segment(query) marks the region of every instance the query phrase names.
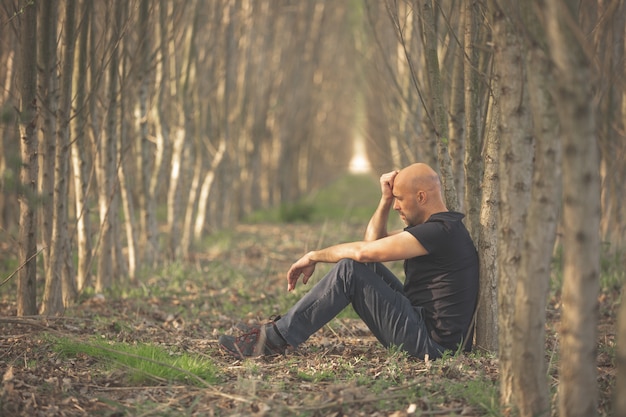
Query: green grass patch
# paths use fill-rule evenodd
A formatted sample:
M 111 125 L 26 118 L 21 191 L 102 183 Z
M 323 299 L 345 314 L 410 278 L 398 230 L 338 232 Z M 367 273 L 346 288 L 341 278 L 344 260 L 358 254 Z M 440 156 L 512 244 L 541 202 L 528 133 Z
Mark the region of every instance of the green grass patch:
M 347 222 L 364 226 L 372 215 L 380 197 L 380 187 L 375 176 L 368 174 L 347 174 L 332 182 L 324 188 L 317 190 L 295 202 L 284 203 L 280 207 L 254 212 L 244 220 L 251 223 L 276 222 L 299 223 L 318 223 L 326 221 L 334 221 Z
M 453 398 L 462 398 L 476 409 L 482 411 L 483 415 L 495 417 L 501 416 L 500 410 L 498 388 L 494 382 L 481 378 L 464 381 L 459 381 L 449 380 L 446 384 L 442 384 L 442 388 L 447 395 Z
M 125 370 L 128 382 L 135 384 L 168 383 L 176 382 L 199 386 L 204 386 L 217 382 L 218 368 L 213 362 L 202 356 L 170 351 L 168 348 L 152 344 L 138 343 L 139 344 L 117 343 L 94 339 L 86 342 L 64 337 L 62 338 L 53 338 L 53 350 L 63 356 L 74 357 L 81 355 L 86 355 L 99 361 L 108 366 Z

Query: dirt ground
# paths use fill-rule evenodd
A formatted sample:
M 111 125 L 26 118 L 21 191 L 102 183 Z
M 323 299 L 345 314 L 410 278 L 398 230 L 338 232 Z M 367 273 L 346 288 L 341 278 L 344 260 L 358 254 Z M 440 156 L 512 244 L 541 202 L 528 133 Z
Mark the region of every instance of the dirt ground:
M 0 307 L 0 416 L 162 416 L 265 415 L 358 416 L 457 415 L 470 416 L 511 414 L 493 404 L 493 397 L 474 401 L 486 388 L 497 390 L 498 378 L 497 358 L 483 353 L 454 356 L 443 361 L 423 362 L 383 349 L 357 318 L 338 318 L 316 334 L 299 349 L 280 357 L 238 361 L 222 353 L 216 345 L 219 332 L 236 332 L 235 326 L 240 319 L 249 324 L 266 319 L 268 310 L 281 303 L 280 298 L 285 289 L 284 273 L 305 247 L 320 243 L 309 241 L 320 231 L 305 225 L 240 226 L 238 241 L 197 254 L 193 262 L 199 273 L 190 278 L 155 275 L 142 283 L 128 284 L 137 291 L 116 297 L 90 296 L 71 308 L 60 318 L 15 318 L 15 306 L 4 293 Z M 129 382 L 125 368 L 107 366 L 87 355 L 63 356 L 53 349 L 54 337 L 64 337 L 79 341 L 98 339 L 125 343 L 144 342 L 166 347 L 175 355 L 183 350 L 212 360 L 217 370 L 217 382 L 201 385 L 190 383 L 155 380 L 138 384 Z M 616 289 L 601 293 L 598 333 L 598 414 L 611 416 L 610 404 L 615 373 L 615 317 L 619 295 Z M 546 348 L 555 407 L 558 381 L 558 340 L 559 300 L 555 295 L 549 304 Z M 241 281 L 258 273 L 259 265 L 263 266 L 263 279 L 248 279 L 242 286 Z M 209 279 L 212 273 L 220 274 L 221 279 Z M 181 284 L 172 291 L 172 279 Z

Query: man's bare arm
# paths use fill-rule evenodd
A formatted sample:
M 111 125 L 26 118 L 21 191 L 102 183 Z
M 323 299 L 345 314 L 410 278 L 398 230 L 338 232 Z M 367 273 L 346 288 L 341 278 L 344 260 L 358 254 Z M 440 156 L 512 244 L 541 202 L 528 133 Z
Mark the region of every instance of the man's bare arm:
M 324 249 L 309 252 L 292 265 L 287 275 L 289 292 L 294 289 L 299 278 L 303 276 L 304 285 L 312 275 L 318 262 L 329 263 L 335 263 L 342 259 L 352 259 L 359 262 L 381 262 L 401 260 L 424 255 L 428 253 L 419 241 L 407 231 L 373 241 L 360 241 L 340 244 L 328 247 Z
M 364 238 L 365 241 L 373 241 L 388 236 L 387 228 L 387 224 L 394 197 L 392 192 L 393 186 L 393 182 L 398 172 L 399 171 L 394 171 L 384 174 L 380 177 L 381 197 L 379 204 L 375 212 L 371 218 L 367 226 Z

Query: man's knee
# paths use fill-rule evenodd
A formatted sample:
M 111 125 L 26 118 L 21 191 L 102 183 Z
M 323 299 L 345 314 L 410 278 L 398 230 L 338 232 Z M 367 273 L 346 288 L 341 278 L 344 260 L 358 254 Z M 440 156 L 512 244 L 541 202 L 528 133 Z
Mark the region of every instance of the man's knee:
M 351 286 L 353 282 L 367 282 L 377 276 L 374 267 L 375 263 L 363 263 L 347 258 L 345 259 L 340 259 L 335 266 L 335 273 L 336 277 L 346 283 L 347 287 Z

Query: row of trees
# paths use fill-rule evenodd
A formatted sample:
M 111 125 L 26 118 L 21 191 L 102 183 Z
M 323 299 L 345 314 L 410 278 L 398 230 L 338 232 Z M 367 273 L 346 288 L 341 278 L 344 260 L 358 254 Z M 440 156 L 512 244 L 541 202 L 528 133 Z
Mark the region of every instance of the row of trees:
M 251 210 L 297 199 L 302 193 L 334 178 L 350 158 L 355 84 L 348 71 L 336 71 L 337 67 L 349 68 L 355 54 L 349 48 L 352 30 L 346 5 L 328 8 L 325 2 L 225 1 L 94 1 L 4 2 L 2 64 L 8 71 L 2 75 L 4 112 L 9 120 L 3 127 L 2 154 L 3 178 L 3 223 L 8 231 L 17 211 L 12 196 L 22 195 L 22 213 L 29 209 L 30 228 L 24 218 L 19 242 L 30 242 L 19 259 L 35 259 L 35 240 L 42 246 L 46 282 L 40 311 L 56 315 L 88 284 L 101 292 L 110 286 L 114 277 L 135 277 L 139 266 L 155 267 L 161 259 L 190 258 L 194 243 L 206 232 L 231 225 Z M 19 314 L 35 314 L 34 270 L 21 269 L 23 287 Z M 18 106 L 23 161 L 31 161 L 19 182 L 28 189 L 16 187 L 21 162 L 15 144 L 14 118 L 7 115 Z M 167 207 L 164 219 L 157 218 L 161 206 Z M 74 248 L 77 252 L 78 264 L 71 261 Z M 26 99 L 27 88 L 32 89 L 32 98 Z
M 36 242 L 42 246 L 46 281 L 40 312 L 58 315 L 86 284 L 104 291 L 115 277 L 134 277 L 140 264 L 154 267 L 160 260 L 190 257 L 194 242 L 208 231 L 231 225 L 252 209 L 293 201 L 305 192 L 324 183 L 347 167 L 354 136 L 365 136 L 369 157 L 377 173 L 421 159 L 440 169 L 448 208 L 466 211 L 468 227 L 479 247 L 481 263 L 481 297 L 477 313 L 477 345 L 499 353 L 501 376 L 501 403 L 516 406 L 524 417 L 550 414 L 545 355 L 545 308 L 552 253 L 558 235 L 564 253 L 561 358 L 559 406 L 562 415 L 595 415 L 595 314 L 601 244 L 617 252 L 624 245 L 624 151 L 626 147 L 624 100 L 625 6 L 623 0 L 580 2 L 571 0 L 501 1 L 368 0 L 344 2 L 271 0 L 115 1 L 51 1 L 4 4 L 0 55 L 3 119 L 0 155 L 3 230 L 11 232 L 18 210 L 13 196 L 19 196 L 19 314 L 35 314 Z M 21 155 L 13 144 L 19 127 Z

